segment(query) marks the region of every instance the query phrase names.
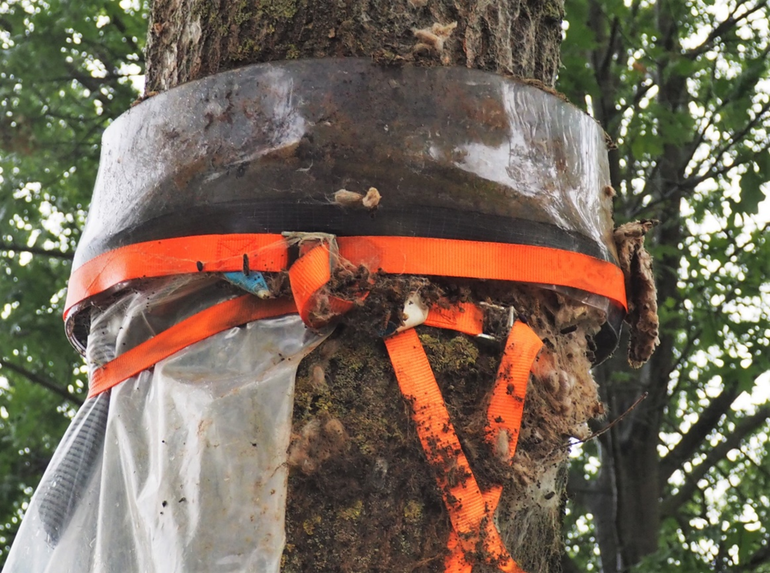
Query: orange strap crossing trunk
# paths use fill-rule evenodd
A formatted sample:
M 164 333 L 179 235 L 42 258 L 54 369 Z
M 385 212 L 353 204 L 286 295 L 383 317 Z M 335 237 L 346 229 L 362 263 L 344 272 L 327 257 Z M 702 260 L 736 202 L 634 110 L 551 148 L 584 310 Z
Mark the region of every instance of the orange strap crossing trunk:
M 523 573 L 509 554 L 494 524 L 494 516 L 502 490 L 499 486 L 482 493 L 479 488 L 449 417 L 448 411 L 422 346 L 413 328 L 385 339 L 386 344 L 402 393 L 410 404 L 419 439 L 428 460 L 434 470 L 452 525 L 452 530 L 447 546 L 449 551 L 445 569 L 447 573 L 471 573 L 472 567 L 467 555 L 481 556 L 485 562 L 507 573 Z M 496 381 L 488 414 L 489 421 L 488 436 L 504 430 L 508 432 L 509 464 L 515 451 L 531 364 L 542 346 L 542 342 L 528 326 L 517 321 L 510 332 Z M 454 309 L 453 317 L 464 315 L 458 309 Z M 464 326 L 468 326 L 474 321 L 465 319 Z M 444 319 L 444 328 L 453 321 Z

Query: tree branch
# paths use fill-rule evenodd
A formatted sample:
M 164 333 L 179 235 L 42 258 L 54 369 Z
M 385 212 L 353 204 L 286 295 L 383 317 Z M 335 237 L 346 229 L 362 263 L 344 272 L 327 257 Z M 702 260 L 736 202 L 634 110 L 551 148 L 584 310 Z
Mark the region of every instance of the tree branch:
M 727 142 L 716 151 L 713 156 L 719 158 L 747 136 L 751 130 L 761 124 L 765 118 L 765 116 L 770 110 L 770 102 L 766 102 L 756 114 L 754 118 L 747 122 L 743 129 L 732 134 Z M 769 44 L 767 52 L 770 52 L 770 46 Z
M 122 33 L 124 38 L 133 51 L 141 55 L 142 50 L 135 41 L 133 37 L 127 34 L 127 28 L 125 24 L 121 18 L 117 14 L 113 13 L 110 16 L 110 20 L 113 25 Z
M 620 24 L 620 20 L 616 15 L 612 20 L 609 37 L 607 43 L 607 49 L 600 67 L 602 76 L 606 76 L 609 72 L 613 57 L 617 51 L 615 45 Z
M 704 460 L 691 471 L 686 477 L 686 481 L 676 493 L 663 499 L 660 508 L 661 517 L 665 518 L 673 515 L 683 503 L 690 499 L 698 488 L 697 483 L 720 461 L 733 449 L 738 448 L 744 438 L 765 423 L 770 415 L 770 404 L 758 409 L 756 413 L 741 420 L 736 425 L 735 430 L 722 442 L 708 451 Z
M 83 405 L 83 400 L 78 397 L 59 385 L 43 377 L 36 373 L 16 364 L 0 359 L 0 370 L 5 368 L 22 376 L 32 383 L 43 387 L 63 398 L 79 406 Z
M 727 166 L 723 164 L 717 168 L 718 162 L 715 162 L 703 175 L 686 179 L 677 185 L 674 189 L 680 189 L 693 190 L 698 185 L 706 181 L 722 176 L 738 167 L 754 161 L 754 157 L 759 153 L 763 153 L 770 150 L 770 142 L 757 151 L 751 157 L 747 157 L 739 161 L 735 161 Z
M 0 242 L 0 251 L 28 252 L 34 255 L 38 255 L 70 261 L 73 261 L 73 254 L 67 253 L 35 247 L 28 247 L 20 244 Z
M 694 347 L 695 343 L 701 336 L 703 332 L 703 327 L 699 325 L 688 337 L 684 346 L 679 352 L 679 356 L 674 363 L 669 373 L 669 375 L 674 372 L 690 357 L 693 346 Z M 681 377 L 677 381 L 673 389 L 670 393 L 672 396 L 676 394 L 683 380 Z M 680 310 L 679 311 L 680 315 L 685 315 Z M 682 317 L 686 319 L 686 317 L 682 316 Z
M 758 3 L 739 16 L 736 16 L 737 11 L 746 3 L 746 0 L 737 3 L 734 11 L 723 21 L 715 27 L 701 44 L 683 53 L 685 57 L 692 60 L 709 50 L 715 41 L 719 39 L 729 31 L 737 26 L 741 21 L 746 19 L 752 14 L 767 6 L 767 0 Z
M 84 81 L 80 81 L 85 78 L 85 81 L 102 81 L 106 83 L 111 80 L 117 80 L 135 77 L 136 74 L 108 73 L 102 76 L 93 76 L 78 72 L 72 72 L 74 73 L 63 76 L 53 76 L 36 80 L 36 83 L 40 84 L 53 83 L 63 83 L 68 84 L 74 79 L 85 85 Z
M 660 487 L 663 488 L 672 474 L 694 455 L 700 448 L 706 438 L 717 425 L 722 417 L 728 410 L 738 395 L 738 384 L 734 382 L 724 388 L 720 394 L 710 402 L 708 406 L 702 411 L 697 421 L 683 437 L 680 441 L 661 461 L 659 478 Z

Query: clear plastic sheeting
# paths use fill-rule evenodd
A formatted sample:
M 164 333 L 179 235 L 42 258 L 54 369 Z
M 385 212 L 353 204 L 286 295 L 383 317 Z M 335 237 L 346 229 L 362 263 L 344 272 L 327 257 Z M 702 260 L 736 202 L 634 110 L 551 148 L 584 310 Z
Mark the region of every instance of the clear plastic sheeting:
M 149 98 L 114 121 L 104 133 L 100 165 L 88 218 L 73 261 L 75 270 L 102 254 L 134 244 L 188 236 L 298 232 L 325 233 L 337 236 L 401 236 L 531 245 L 576 252 L 618 264 L 613 237 L 612 198 L 605 133 L 595 120 L 557 95 L 516 80 L 483 71 L 454 67 L 386 67 L 361 58 L 328 58 L 257 64 L 209 76 Z M 65 318 L 69 339 L 82 352 L 87 334 L 86 301 L 74 301 Z M 381 197 L 374 211 L 339 203 L 334 196 L 339 189 L 363 193 L 374 186 Z M 623 309 L 604 300 L 596 305 L 608 309 L 607 342 L 601 345 L 614 348 Z
M 8 559 L 4 573 L 81 572 L 119 573 L 278 572 L 283 548 L 287 478 L 286 453 L 290 438 L 295 373 L 301 359 L 325 338 L 307 329 L 296 314 L 279 318 L 259 321 L 215 335 L 183 350 L 103 394 L 88 400 L 73 420 L 31 502 Z M 92 368 L 120 353 L 195 312 L 233 295 L 212 277 L 175 278 L 142 293 L 131 293 L 94 318 L 89 339 L 88 364 Z
M 104 134 L 100 167 L 87 223 L 75 256 L 75 268 L 102 253 L 128 244 L 187 235 L 300 231 L 348 235 L 399 235 L 541 245 L 573 250 L 615 262 L 609 170 L 604 132 L 595 120 L 558 96 L 516 80 L 486 72 L 456 67 L 383 67 L 363 58 L 328 59 L 257 64 L 210 76 L 149 98 L 114 121 Z M 334 204 L 333 193 L 341 188 L 364 193 L 372 185 L 383 195 L 376 216 Z

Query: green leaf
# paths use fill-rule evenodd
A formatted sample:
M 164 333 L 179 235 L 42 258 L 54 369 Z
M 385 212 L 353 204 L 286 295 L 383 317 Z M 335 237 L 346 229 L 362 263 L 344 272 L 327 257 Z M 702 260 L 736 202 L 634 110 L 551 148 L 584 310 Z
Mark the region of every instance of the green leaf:
M 758 168 L 755 170 L 753 164 L 741 177 L 740 183 L 741 193 L 741 197 L 736 206 L 739 213 L 750 214 L 757 214 L 759 203 L 763 201 L 766 196 L 763 190 L 768 182 L 767 177 L 762 174 Z
M 751 531 L 746 529 L 743 527 L 738 530 L 740 533 L 737 540 L 738 550 L 738 560 L 740 564 L 746 564 L 751 556 L 761 547 L 764 536 L 763 532 L 759 529 Z

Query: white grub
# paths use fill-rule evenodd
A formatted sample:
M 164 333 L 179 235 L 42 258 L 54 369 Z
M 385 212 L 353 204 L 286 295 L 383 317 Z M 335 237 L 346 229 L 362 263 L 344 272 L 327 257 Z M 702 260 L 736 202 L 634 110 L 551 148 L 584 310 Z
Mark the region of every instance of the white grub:
M 374 467 L 374 471 L 379 477 L 384 478 L 387 474 L 389 469 L 389 465 L 386 459 L 381 457 L 376 459 Z
M 416 53 L 423 53 L 425 52 L 438 54 L 439 56 L 443 55 L 445 41 L 450 37 L 457 26 L 457 21 L 444 25 L 437 22 L 433 24 L 430 28 L 426 28 L 413 30 L 413 32 L 418 41 L 412 50 Z
M 323 429 L 325 436 L 333 446 L 342 446 L 347 439 L 347 435 L 344 426 L 340 420 L 336 418 L 330 418 L 325 424 Z
M 314 419 L 305 425 L 302 429 L 299 435 L 296 434 L 292 436 L 292 441 L 288 453 L 287 464 L 291 467 L 297 468 L 308 474 L 314 472 L 318 466 L 318 462 L 311 453 L 314 442 L 318 440 L 320 435 L 321 425 L 319 419 Z
M 564 398 L 564 397 L 569 395 L 575 385 L 574 377 L 570 375 L 567 371 L 561 370 L 559 373 L 559 390 L 558 394 L 560 398 Z
M 362 201 L 363 206 L 369 209 L 373 209 L 378 207 L 381 199 L 381 195 L 379 191 L 375 187 L 370 187 Z
M 432 27 L 433 32 L 437 35 L 442 38 L 447 39 L 457 27 L 457 22 L 452 22 L 452 23 L 445 25 L 438 23 L 434 23 Z
M 299 434 L 293 434 L 287 457 L 287 465 L 292 468 L 296 468 L 307 474 L 315 472 L 324 461 L 340 453 L 345 447 L 349 437 L 341 421 L 335 418 L 330 418 L 322 422 L 319 418 L 315 418 L 304 425 Z
M 339 205 L 345 207 L 361 205 L 364 198 L 362 194 L 344 189 L 340 189 L 334 193 L 334 202 Z
M 505 463 L 510 463 L 510 457 L 509 434 L 507 430 L 502 429 L 498 433 L 495 442 L 494 452 L 499 461 Z
M 343 207 L 357 207 L 362 206 L 368 209 L 372 210 L 377 208 L 382 197 L 379 191 L 374 187 L 370 187 L 365 195 L 357 192 L 341 189 L 334 193 L 334 203 Z
M 328 387 L 326 381 L 324 368 L 320 364 L 316 364 L 312 369 L 311 376 L 311 383 L 314 390 L 318 393 L 322 393 L 328 391 Z
M 531 372 L 540 383 L 545 384 L 549 391 L 554 393 L 559 390 L 559 374 L 555 364 L 555 359 L 552 353 L 545 350 L 540 352 L 536 360 L 532 365 Z

